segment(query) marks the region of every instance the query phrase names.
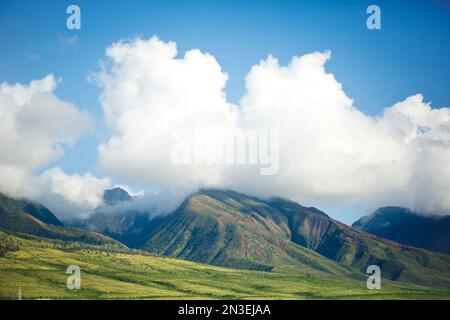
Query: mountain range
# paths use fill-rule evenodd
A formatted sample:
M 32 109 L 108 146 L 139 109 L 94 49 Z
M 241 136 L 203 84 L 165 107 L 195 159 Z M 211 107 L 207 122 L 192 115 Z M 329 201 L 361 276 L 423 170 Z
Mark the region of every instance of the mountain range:
M 225 267 L 280 272 L 287 270 L 298 273 L 318 272 L 332 276 L 357 279 L 364 277 L 367 267 L 374 264 L 380 266 L 383 277 L 389 280 L 436 287 L 450 287 L 450 256 L 399 243 L 362 230 L 371 225 L 366 217 L 350 227 L 333 219 L 317 208 L 304 206 L 288 200 L 279 198 L 264 200 L 228 190 L 202 190 L 191 195 L 172 213 L 152 218 L 151 212 L 128 210 L 111 213 L 111 208 L 134 200 L 124 189 L 116 188 L 104 192 L 104 205 L 97 208 L 88 219 L 69 222 L 70 226 L 65 226 L 45 206 L 26 200 L 11 199 L 3 194 L 0 198 L 0 229 L 10 232 L 66 241 L 99 245 L 120 246 L 144 250 L 152 254 Z
M 301 268 L 307 266 L 334 274 L 357 273 L 364 273 L 369 265 L 380 265 L 384 278 L 422 284 L 426 283 L 436 285 L 449 284 L 450 256 L 434 253 L 393 242 L 345 225 L 333 219 L 316 208 L 304 207 L 294 202 L 282 199 L 262 200 L 231 191 L 217 190 L 203 190 L 188 197 L 175 212 L 164 217 L 151 220 L 145 231 L 149 239 L 140 247 L 150 252 L 172 257 L 218 265 L 269 270 L 278 270 L 288 265 L 296 266 Z

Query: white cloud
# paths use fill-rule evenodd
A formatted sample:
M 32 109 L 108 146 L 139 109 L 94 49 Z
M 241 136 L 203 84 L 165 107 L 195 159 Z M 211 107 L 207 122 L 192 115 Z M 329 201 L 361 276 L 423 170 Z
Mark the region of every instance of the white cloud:
M 186 199 L 186 189 L 179 189 L 175 188 L 167 189 L 158 188 L 158 189 L 149 190 L 145 192 L 134 193 L 132 201 L 127 201 L 116 204 L 112 206 L 101 206 L 101 213 L 115 214 L 134 213 L 138 212 L 143 213 L 147 213 L 150 219 L 156 216 L 170 213 L 177 209 L 181 203 Z M 121 188 L 125 189 L 128 193 L 132 194 L 133 192 L 127 190 L 127 186 Z
M 424 101 L 422 95 L 415 95 L 385 110 L 381 117 L 370 117 L 356 108 L 333 76 L 325 71 L 324 64 L 330 57 L 330 53 L 314 53 L 300 57 L 294 57 L 288 66 L 280 66 L 275 58 L 270 57 L 253 68 L 246 79 L 247 93 L 241 102 L 243 119 L 246 123 L 256 126 L 281 128 L 280 133 L 281 154 L 279 175 L 267 178 L 257 177 L 253 178 L 241 173 L 234 184 L 247 190 L 269 195 L 274 192 L 308 204 L 325 206 L 358 204 L 365 209 L 387 204 L 408 206 L 419 211 L 449 212 L 450 206 L 443 190 L 447 190 L 450 177 L 441 166 L 448 160 L 449 146 L 449 108 L 433 109 Z M 423 173 L 424 158 L 433 163 L 424 177 Z M 433 190 L 433 197 L 423 197 L 423 191 Z
M 111 175 L 133 182 L 143 182 L 146 186 L 171 187 L 184 186 L 191 191 L 202 185 L 221 185 L 224 178 L 222 170 L 216 167 L 198 166 L 187 169 L 182 166 L 175 166 L 170 162 L 172 133 L 178 129 L 193 130 L 197 128 L 233 128 L 237 119 L 236 107 L 226 101 L 224 89 L 227 79 L 214 57 L 196 50 L 187 51 L 183 58 L 176 58 L 177 51 L 174 42 L 164 43 L 155 38 L 146 41 L 138 39 L 132 42 L 118 42 L 109 47 L 106 53 L 113 63 L 111 69 L 105 69 L 96 76 L 96 80 L 103 88 L 101 99 L 107 122 L 112 133 L 110 139 L 99 147 L 99 161 L 102 168 Z
M 51 188 L 51 193 L 61 195 L 67 201 L 83 206 L 94 208 L 102 203 L 103 191 L 112 185 L 108 178 L 100 179 L 94 177 L 90 172 L 83 175 L 75 174 L 69 175 L 63 172 L 60 167 L 55 167 L 44 172 L 40 177 L 44 182 L 47 185 Z
M 431 103 L 424 103 L 422 94 L 412 96 L 384 111 L 383 117 L 379 119 L 381 126 L 392 134 L 398 143 L 398 148 L 403 148 L 405 155 L 408 159 L 402 163 L 402 168 L 407 175 L 407 179 L 401 189 L 395 195 L 399 199 L 393 199 L 410 208 L 425 212 L 450 214 L 450 200 L 449 196 L 450 186 L 450 133 L 450 108 L 431 109 Z
M 315 53 L 293 58 L 289 65 L 283 66 L 272 56 L 252 67 L 246 78 L 246 93 L 237 107 L 226 100 L 225 87 L 228 77 L 213 56 L 194 49 L 177 58 L 176 45 L 153 38 L 148 40 L 121 41 L 110 46 L 106 53 L 110 61 L 93 78 L 103 89 L 101 101 L 111 136 L 99 148 L 99 163 L 104 172 L 129 184 L 162 188 L 162 193 L 151 193 L 132 204 L 140 208 L 148 205 L 160 212 L 166 212 L 185 195 L 201 187 L 223 187 L 261 196 L 284 196 L 305 204 L 327 208 L 354 206 L 369 210 L 382 205 L 403 205 L 422 212 L 450 213 L 450 108 L 431 108 L 419 93 L 386 109 L 378 116 L 369 116 L 357 109 L 340 84 L 324 67 L 331 53 Z M 58 82 L 52 74 L 26 84 L 0 84 L 0 136 L 7 139 L 0 139 L 0 192 L 15 196 L 24 196 L 40 200 L 63 218 L 69 218 L 76 214 L 87 214 L 102 202 L 103 189 L 113 186 L 109 178 L 99 179 L 90 174 L 66 174 L 58 166 L 36 175 L 38 169 L 60 159 L 66 146 L 73 144 L 92 124 L 89 115 L 70 103 L 59 99 L 54 93 Z M 174 165 L 171 160 L 173 133 L 180 130 L 190 130 L 237 129 L 278 129 L 280 134 L 280 155 L 279 174 L 272 176 L 261 176 L 258 166 Z M 210 147 L 218 142 L 206 139 Z
M 20 166 L 32 170 L 43 164 L 59 159 L 63 153 L 62 144 L 71 145 L 91 124 L 91 120 L 87 113 L 79 111 L 73 104 L 61 100 L 54 95 L 52 91 L 56 88 L 57 82 L 53 75 L 49 75 L 42 79 L 31 81 L 29 85 L 16 84 L 12 85 L 5 83 L 0 84 L 0 136 L 8 138 L 0 140 L 0 164 L 6 166 Z
M 49 209 L 59 214 L 58 217 L 65 219 L 73 217 L 74 215 L 81 216 L 86 216 L 90 214 L 94 208 L 102 204 L 104 190 L 112 186 L 109 178 L 98 179 L 89 172 L 83 175 L 77 174 L 66 174 L 59 167 L 55 167 L 46 171 L 37 178 L 41 190 L 46 190 L 40 195 L 40 200 L 49 207 Z
M 76 175 L 67 175 L 58 168 L 49 169 L 41 176 L 35 174 L 36 170 L 41 167 L 57 160 L 64 154 L 64 146 L 73 144 L 92 124 L 90 116 L 85 112 L 79 110 L 73 104 L 59 99 L 53 94 L 58 82 L 53 75 L 49 75 L 42 79 L 32 81 L 28 84 L 16 84 L 12 85 L 5 83 L 0 84 L 0 138 L 0 171 L 0 191 L 9 195 L 43 200 L 45 204 L 52 205 L 50 198 L 60 198 L 66 202 L 83 208 L 92 207 L 98 204 L 99 188 L 109 184 L 108 180 L 99 180 L 88 173 L 83 176 Z
M 132 41 L 115 43 L 106 50 L 110 62 L 94 77 L 103 89 L 101 101 L 111 133 L 110 139 L 99 147 L 99 159 L 101 166 L 107 173 L 131 183 L 170 188 L 184 188 L 189 191 L 202 186 L 226 187 L 259 195 L 289 197 L 302 203 L 325 207 L 358 204 L 364 207 L 392 204 L 409 206 L 417 210 L 449 212 L 450 204 L 448 194 L 450 179 L 449 108 L 433 109 L 418 94 L 386 109 L 380 117 L 369 116 L 357 109 L 333 75 L 326 72 L 324 65 L 330 57 L 330 52 L 318 52 L 294 58 L 288 66 L 282 66 L 271 56 L 252 68 L 246 79 L 247 94 L 241 100 L 239 108 L 227 102 L 224 90 L 228 78 L 212 55 L 191 49 L 178 59 L 176 45 L 153 38 L 149 40 L 136 39 Z M 205 129 L 214 128 L 271 128 L 280 130 L 280 174 L 273 176 L 260 176 L 258 171 L 250 167 L 188 166 L 173 166 L 170 160 L 170 137 L 175 129 Z

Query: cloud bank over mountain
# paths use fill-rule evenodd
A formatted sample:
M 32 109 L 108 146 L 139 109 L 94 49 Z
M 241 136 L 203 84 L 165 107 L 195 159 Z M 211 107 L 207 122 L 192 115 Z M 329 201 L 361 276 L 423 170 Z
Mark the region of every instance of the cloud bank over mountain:
M 70 216 L 83 212 L 100 204 L 103 190 L 117 181 L 150 189 L 161 189 L 163 208 L 170 202 L 170 194 L 176 194 L 177 201 L 189 193 L 203 187 L 227 188 L 263 197 L 277 196 L 286 197 L 304 204 L 327 208 L 359 207 L 363 214 L 379 206 L 392 205 L 408 207 L 415 211 L 450 214 L 450 108 L 434 108 L 418 93 L 385 109 L 382 114 L 375 116 L 368 115 L 358 109 L 332 74 L 326 71 L 326 63 L 331 57 L 331 52 L 316 52 L 293 58 L 288 65 L 282 65 L 271 55 L 252 67 L 246 78 L 246 93 L 237 105 L 230 103 L 226 96 L 227 75 L 213 56 L 198 49 L 190 50 L 179 57 L 175 42 L 164 42 L 155 37 L 117 42 L 108 47 L 101 69 L 89 78 L 102 88 L 100 100 L 110 135 L 98 148 L 98 162 L 106 178 L 96 178 L 91 173 L 68 175 L 57 167 L 36 176 L 36 169 L 57 160 L 64 154 L 64 146 L 74 143 L 91 125 L 90 117 L 70 103 L 61 100 L 53 94 L 58 81 L 51 75 L 24 85 L 3 83 L 0 88 L 0 135 L 8 138 L 0 140 L 0 191 L 15 195 L 33 195 L 46 199 L 58 209 L 69 203 L 70 210 L 60 209 Z M 177 165 L 172 162 L 173 136 L 177 130 L 205 131 L 218 130 L 279 129 L 279 173 L 271 176 L 262 176 L 257 165 Z M 210 137 L 202 137 L 205 148 L 216 146 L 218 142 Z M 150 205 L 158 207 L 158 194 L 151 193 Z
M 112 135 L 99 148 L 99 160 L 104 171 L 114 177 L 119 177 L 131 183 L 172 188 L 224 187 L 257 195 L 288 197 L 305 204 L 320 206 L 344 206 L 356 205 L 367 208 L 391 204 L 406 206 L 419 211 L 442 213 L 450 213 L 450 168 L 446 164 L 450 163 L 450 108 L 433 109 L 418 93 L 388 108 L 380 116 L 369 116 L 360 111 L 345 93 L 340 83 L 325 68 L 326 61 L 330 59 L 330 52 L 317 52 L 294 58 L 284 67 L 272 55 L 253 66 L 246 78 L 246 93 L 237 107 L 226 100 L 225 87 L 228 77 L 213 56 L 195 49 L 186 52 L 183 57 L 178 57 L 175 43 L 162 41 L 154 37 L 148 40 L 139 39 L 114 43 L 106 51 L 108 61 L 94 79 L 103 89 L 101 101 Z M 179 128 L 206 129 L 214 127 L 223 129 L 244 128 L 280 129 L 280 168 L 278 176 L 261 176 L 255 166 L 206 166 L 202 165 L 178 166 L 171 163 L 171 135 Z
M 422 94 L 414 95 L 384 110 L 382 115 L 373 117 L 365 114 L 354 106 L 332 74 L 326 72 L 324 65 L 330 57 L 330 53 L 314 53 L 300 57 L 294 57 L 288 66 L 280 66 L 277 60 L 271 57 L 252 68 L 246 80 L 247 94 L 241 101 L 243 119 L 252 126 L 285 128 L 280 131 L 281 156 L 280 174 L 270 179 L 258 178 L 255 184 L 250 177 L 241 175 L 238 185 L 250 191 L 256 189 L 262 193 L 275 191 L 299 201 L 311 203 L 342 203 L 345 207 L 352 203 L 374 208 L 381 205 L 394 204 L 410 207 L 416 210 L 446 213 L 450 212 L 449 192 L 450 188 L 450 174 L 446 165 L 450 159 L 450 108 L 432 109 L 430 104 L 423 101 Z

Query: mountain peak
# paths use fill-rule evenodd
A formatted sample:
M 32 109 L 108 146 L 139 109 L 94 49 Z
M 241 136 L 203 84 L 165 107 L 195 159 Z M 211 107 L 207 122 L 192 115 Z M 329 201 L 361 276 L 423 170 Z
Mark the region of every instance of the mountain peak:
M 128 192 L 123 189 L 119 187 L 115 187 L 115 188 L 105 190 L 104 192 L 103 199 L 105 203 L 106 204 L 112 206 L 123 202 L 130 201 L 132 200 L 132 196 L 130 196 Z

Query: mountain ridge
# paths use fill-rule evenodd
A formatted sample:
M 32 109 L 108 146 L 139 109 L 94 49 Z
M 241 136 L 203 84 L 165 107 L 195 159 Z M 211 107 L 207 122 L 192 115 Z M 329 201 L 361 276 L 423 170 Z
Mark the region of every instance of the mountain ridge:
M 304 253 L 313 252 L 345 268 L 355 270 L 360 273 L 365 273 L 367 266 L 374 264 L 378 265 L 383 269 L 382 276 L 388 279 L 418 283 L 433 283 L 433 285 L 450 285 L 450 257 L 390 241 L 338 222 L 316 208 L 308 208 L 291 201 L 281 199 L 263 200 L 230 191 L 216 190 L 203 190 L 190 196 L 175 213 L 159 219 L 158 224 L 149 235 L 149 241 L 141 248 L 150 252 L 183 259 L 226 266 L 230 263 L 235 266 L 241 261 L 251 261 L 276 268 L 285 263 L 293 263 L 304 262 L 305 255 L 295 255 L 288 249 L 292 246 Z M 223 235 L 227 229 L 223 227 L 233 214 L 237 216 L 239 221 L 235 221 L 228 231 L 229 241 L 225 243 Z M 216 248 L 202 247 L 200 239 L 208 239 L 207 243 L 218 244 L 222 248 L 222 252 Z M 275 244 L 266 242 L 254 235 L 255 228 L 258 234 L 264 235 L 266 239 L 276 239 Z M 254 236 L 246 238 L 242 234 Z M 217 255 L 206 254 L 213 251 Z M 308 259 L 315 260 L 310 255 Z
M 0 193 L 0 230 L 6 231 L 19 234 L 27 234 L 44 238 L 98 245 L 112 245 L 122 247 L 123 245 L 112 239 L 102 234 L 64 226 L 62 222 L 48 209 L 44 206 L 33 201 L 22 199 L 15 199 Z
M 414 212 L 406 208 L 389 206 L 391 207 L 382 207 L 373 212 L 371 215 L 365 216 L 356 221 L 352 226 L 384 238 L 403 244 L 443 253 L 450 254 L 450 216 L 425 215 Z

